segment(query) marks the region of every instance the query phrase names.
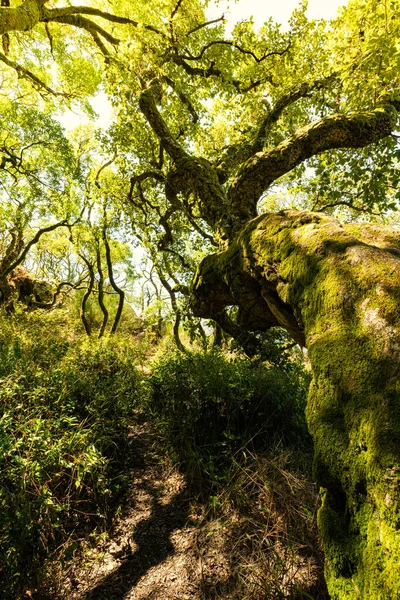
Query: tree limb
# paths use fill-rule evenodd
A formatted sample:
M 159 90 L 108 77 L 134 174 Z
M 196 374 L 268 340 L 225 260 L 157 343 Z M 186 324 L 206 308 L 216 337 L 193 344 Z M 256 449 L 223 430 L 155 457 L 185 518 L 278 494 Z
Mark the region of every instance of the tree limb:
M 18 257 L 23 247 L 24 242 L 22 229 L 18 227 L 13 227 L 10 232 L 11 238 L 10 242 L 7 247 L 5 251 L 4 255 L 0 263 L 0 274 L 4 279 L 10 271 L 11 273 L 12 267 L 9 271 L 9 266 L 13 264 Z
M 114 278 L 112 262 L 110 246 L 108 240 L 106 230 L 106 226 L 105 224 L 102 231 L 102 235 L 105 247 L 106 253 L 106 259 L 108 271 L 108 275 L 111 285 L 116 292 L 119 296 L 119 302 L 117 310 L 111 330 L 111 334 L 114 334 L 116 331 L 121 317 L 124 304 L 125 294 L 123 290 L 117 285 Z
M 183 1 L 184 0 L 178 0 L 176 5 L 173 10 L 171 14 L 170 18 L 171 22 L 177 13 Z
M 21 65 L 7 58 L 5 54 L 0 53 L 0 60 L 8 66 L 14 69 L 17 73 L 19 78 L 24 78 L 30 80 L 38 90 L 43 90 L 54 96 L 60 96 L 67 97 L 68 95 L 64 93 L 56 91 L 45 83 L 32 72 Z
M 165 150 L 175 161 L 188 156 L 186 152 L 176 141 L 159 112 L 157 106 L 162 101 L 162 86 L 158 80 L 153 80 L 141 94 L 139 100 L 139 106 L 141 111 L 158 137 L 162 142 Z
M 213 24 L 220 22 L 223 22 L 225 18 L 223 14 L 221 17 L 208 21 L 204 22 L 190 30 L 186 35 L 189 36 L 194 33 L 201 29 Z
M 132 176 L 130 179 L 130 189 L 128 193 L 128 200 L 132 202 L 132 198 L 135 185 L 144 181 L 150 178 L 152 178 L 160 182 L 164 182 L 165 178 L 161 172 L 157 171 L 149 171 L 151 170 L 140 173 L 142 174 Z
M 307 97 L 312 91 L 321 89 L 331 82 L 337 77 L 336 72 L 324 78 L 315 80 L 314 82 L 301 84 L 299 87 L 291 91 L 279 99 L 271 111 L 269 111 L 258 130 L 251 148 L 252 154 L 263 150 L 265 145 L 265 141 L 272 127 L 279 119 L 285 109 L 301 98 Z
M 237 230 L 246 222 L 256 216 L 257 203 L 263 192 L 267 190 L 273 182 L 307 159 L 319 153 L 330 149 L 341 148 L 362 148 L 387 136 L 396 128 L 397 116 L 396 103 L 392 102 L 381 106 L 371 111 L 349 115 L 337 114 L 326 117 L 298 130 L 294 135 L 286 139 L 273 149 L 256 153 L 241 167 L 228 192 L 228 197 L 232 214 L 235 221 L 232 225 L 233 230 Z
M 101 187 L 99 180 L 100 175 L 104 169 L 111 165 L 115 160 L 118 154 L 114 153 L 114 156 L 103 164 L 98 170 L 96 175 L 95 178 L 95 184 L 98 189 L 102 188 Z
M 89 15 L 99 17 L 111 22 L 123 24 L 130 24 L 136 27 L 140 27 L 140 23 L 129 18 L 125 17 L 121 17 L 101 10 L 96 8 L 85 6 L 69 6 L 60 8 L 44 9 L 44 20 L 51 21 L 55 19 L 78 15 Z
M 113 45 L 117 45 L 121 42 L 119 39 L 113 36 L 95 22 L 80 15 L 64 15 L 66 16 L 56 17 L 52 18 L 51 21 L 74 26 L 80 28 L 84 29 L 93 35 L 97 34 L 101 36 L 111 44 Z
M 277 55 L 281 56 L 285 54 L 289 49 L 291 45 L 291 39 L 286 48 L 280 51 L 273 51 L 266 53 L 261 57 L 257 57 L 257 55 L 252 51 L 244 48 L 236 42 L 229 40 L 214 40 L 205 45 L 197 56 L 193 56 L 187 49 L 188 55 L 180 55 L 180 58 L 191 61 L 195 61 L 200 60 L 208 49 L 213 46 L 218 45 L 223 45 L 231 47 L 237 50 L 243 54 L 251 56 L 258 64 L 262 62 L 266 59 L 272 56 Z
M 42 22 L 47 23 L 52 21 L 57 22 L 69 23 L 81 27 L 83 26 L 68 20 L 73 17 L 84 15 L 88 15 L 101 18 L 110 22 L 124 24 L 130 24 L 136 27 L 142 27 L 166 38 L 165 34 L 153 26 L 139 23 L 139 22 L 126 17 L 121 17 L 96 8 L 84 6 L 72 6 L 48 9 L 44 6 L 48 0 L 24 0 L 17 8 L 0 8 L 0 36 L 11 31 L 28 31 L 33 29 L 37 23 Z M 87 22 L 91 24 L 91 28 L 98 27 L 94 22 L 86 19 Z
M 83 280 L 84 279 L 80 279 L 76 284 L 74 284 L 68 281 L 64 281 L 59 283 L 56 288 L 56 291 L 54 292 L 52 301 L 48 303 L 35 301 L 34 304 L 35 307 L 45 309 L 50 309 L 55 306 L 58 297 L 63 287 L 68 286 L 72 289 L 80 289 L 79 287 Z
M 69 227 L 70 225 L 67 220 L 64 220 L 59 222 L 41 229 L 36 233 L 34 237 L 30 240 L 21 253 L 2 273 L 2 277 L 5 277 L 19 265 L 22 263 L 25 258 L 32 247 L 34 245 L 38 242 L 43 234 L 50 232 L 60 227 Z
M 193 123 L 198 123 L 199 117 L 193 105 L 188 96 L 183 93 L 176 85 L 174 81 L 168 76 L 164 76 L 163 78 L 166 83 L 176 92 L 180 99 L 182 103 L 186 106 L 192 117 Z
M 228 315 L 226 311 L 222 311 L 213 317 L 213 318 L 219 327 L 233 338 L 240 346 L 248 357 L 251 358 L 258 354 L 260 354 L 262 350 L 262 345 L 259 339 L 253 334 L 239 327 Z
M 192 157 L 176 142 L 156 105 L 161 102 L 162 96 L 161 84 L 155 79 L 142 93 L 139 100 L 140 108 L 153 130 L 161 141 L 165 150 L 174 161 L 174 168 L 168 173 L 166 181 L 166 194 L 172 205 L 176 200 L 177 193 L 185 191 L 194 191 L 198 196 L 201 215 L 211 227 L 215 227 L 221 215 L 221 208 L 226 206 L 226 200 L 225 193 L 218 180 L 216 171 L 206 159 Z
M 200 76 L 206 78 L 214 76 L 219 78 L 224 79 L 224 72 L 215 67 L 215 63 L 212 61 L 208 67 L 195 67 L 189 64 L 175 51 L 166 55 L 165 63 L 166 62 L 170 61 L 181 67 L 191 76 Z M 229 80 L 229 83 L 233 85 L 239 94 L 245 93 L 259 86 L 264 82 L 268 81 L 272 84 L 272 78 L 266 74 L 264 78 L 251 83 L 247 86 L 243 86 L 242 82 L 238 80 Z
M 272 127 L 279 119 L 285 109 L 296 102 L 300 98 L 306 97 L 314 90 L 323 88 L 335 78 L 335 73 L 325 78 L 309 83 L 304 83 L 279 99 L 275 105 L 267 114 L 258 128 L 252 143 L 238 144 L 227 147 L 217 161 L 215 165 L 218 171 L 218 177 L 221 183 L 225 183 L 238 167 L 251 157 L 255 153 L 263 150 L 269 133 Z

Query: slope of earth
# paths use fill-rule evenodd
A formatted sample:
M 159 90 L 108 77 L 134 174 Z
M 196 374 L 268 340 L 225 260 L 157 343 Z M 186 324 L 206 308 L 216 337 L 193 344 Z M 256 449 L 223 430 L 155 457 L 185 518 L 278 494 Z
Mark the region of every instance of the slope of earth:
M 120 514 L 108 536 L 99 536 L 94 545 L 72 560 L 67 573 L 52 592 L 39 592 L 35 598 L 51 598 L 55 600 L 156 600 L 206 600 L 217 599 L 254 600 L 286 598 L 293 600 L 312 598 L 320 600 L 328 598 L 323 581 L 323 568 L 321 556 L 314 547 L 310 550 L 307 545 L 285 548 L 282 535 L 277 535 L 280 516 L 272 515 L 262 524 L 254 528 L 254 514 L 234 508 L 227 498 L 214 499 L 214 507 L 210 509 L 210 502 L 202 503 L 193 496 L 183 474 L 176 469 L 165 455 L 158 435 L 148 423 L 139 422 L 130 426 L 127 442 L 125 472 L 130 481 Z M 252 495 L 256 510 L 268 511 L 251 488 L 255 482 L 253 473 L 247 473 L 242 482 L 242 493 Z M 309 490 L 298 490 L 290 478 L 290 474 L 282 469 L 283 478 L 296 493 Z M 315 487 L 312 492 L 316 498 Z

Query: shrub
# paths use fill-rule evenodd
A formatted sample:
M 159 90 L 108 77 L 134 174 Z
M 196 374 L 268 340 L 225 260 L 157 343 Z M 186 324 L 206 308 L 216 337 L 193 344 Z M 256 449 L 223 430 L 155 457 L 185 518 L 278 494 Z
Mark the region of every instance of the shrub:
M 275 444 L 278 438 L 288 444 L 296 440 L 309 443 L 304 414 L 305 398 L 308 382 L 307 376 L 299 364 L 288 370 L 278 366 L 270 367 L 247 360 L 230 360 L 220 353 L 191 352 L 185 355 L 172 350 L 159 357 L 153 365 L 152 384 L 153 392 L 149 407 L 159 425 L 177 454 L 177 458 L 185 462 L 194 477 L 206 473 L 213 479 L 220 477 L 224 466 L 240 448 L 250 446 L 255 449 L 267 448 Z

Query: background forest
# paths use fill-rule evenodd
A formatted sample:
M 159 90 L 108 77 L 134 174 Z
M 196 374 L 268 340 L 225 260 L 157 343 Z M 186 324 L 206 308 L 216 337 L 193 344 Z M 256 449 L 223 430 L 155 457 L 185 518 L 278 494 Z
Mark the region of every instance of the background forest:
M 321 541 L 317 530 L 318 486 L 321 482 L 305 417 L 307 391 L 311 380 L 307 338 L 289 293 L 278 287 L 291 277 L 275 273 L 276 255 L 263 270 L 246 247 L 247 232 L 266 214 L 279 213 L 295 230 L 311 210 L 313 223 L 330 225 L 339 221 L 375 236 L 387 225 L 398 240 L 400 159 L 398 126 L 400 61 L 400 5 L 398 0 L 351 0 L 332 21 L 307 19 L 305 1 L 295 9 L 286 28 L 270 20 L 261 25 L 248 18 L 231 27 L 223 13 L 211 18 L 203 0 L 87 1 L 84 6 L 50 0 L 2 1 L 0 11 L 0 304 L 0 588 L 3 598 L 87 598 L 73 589 L 75 566 L 84 562 L 120 516 L 129 485 L 130 438 L 145 423 L 157 441 L 148 451 L 165 470 L 172 468 L 184 474 L 191 502 L 203 508 L 205 540 L 222 525 L 231 532 L 225 551 L 230 557 L 229 575 L 203 582 L 197 598 L 338 598 L 392 598 L 400 583 L 394 576 L 390 592 L 359 581 L 361 551 L 353 547 L 350 558 L 319 524 L 329 559 L 324 583 Z M 100 129 L 93 105 L 104 106 L 110 126 Z M 70 127 L 70 114 L 80 114 L 78 126 Z M 340 291 L 336 293 L 345 306 L 347 295 Z M 283 256 L 295 256 L 287 246 Z

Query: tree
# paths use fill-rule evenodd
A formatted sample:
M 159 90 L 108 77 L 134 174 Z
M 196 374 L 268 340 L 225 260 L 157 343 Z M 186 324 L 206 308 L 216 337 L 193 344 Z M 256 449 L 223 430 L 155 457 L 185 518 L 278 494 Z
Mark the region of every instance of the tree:
M 257 332 L 278 325 L 285 327 L 299 344 L 307 347 L 314 373 L 308 404 L 308 420 L 315 443 L 316 478 L 324 489 L 319 521 L 327 558 L 327 580 L 333 598 L 394 597 L 400 593 L 400 583 L 393 573 L 400 560 L 397 527 L 399 512 L 397 493 L 399 460 L 398 373 L 400 274 L 398 232 L 364 224 L 342 227 L 334 220 L 317 214 L 285 211 L 277 215 L 257 216 L 257 202 L 275 181 L 306 160 L 334 149 L 358 149 L 358 164 L 373 162 L 373 152 L 366 153 L 364 147 L 388 137 L 395 131 L 400 103 L 396 96 L 398 81 L 388 82 L 383 74 L 391 67 L 383 46 L 379 46 L 380 62 L 374 67 L 369 59 L 372 46 L 390 21 L 386 41 L 388 47 L 398 31 L 395 13 L 383 15 L 383 3 L 374 5 L 373 24 L 363 32 L 365 51 L 351 45 L 351 61 L 341 73 L 327 67 L 324 54 L 317 55 L 325 73 L 296 84 L 290 71 L 283 86 L 269 82 L 267 110 L 257 97 L 256 84 L 266 86 L 267 76 L 240 81 L 237 74 L 248 60 L 258 69 L 262 55 L 246 55 L 245 48 L 232 41 L 229 52 L 236 48 L 237 62 L 229 75 L 219 66 L 228 56 L 211 52 L 222 40 L 201 41 L 189 46 L 190 32 L 180 38 L 185 48 L 173 41 L 175 62 L 204 90 L 219 86 L 219 94 L 232 102 L 245 88 L 249 104 L 237 108 L 224 104 L 225 136 L 211 136 L 214 147 L 207 146 L 203 136 L 179 113 L 179 127 L 172 109 L 165 76 L 156 75 L 144 82 L 138 105 L 166 157 L 161 168 L 157 166 L 155 150 L 142 177 L 152 179 L 152 185 L 164 186 L 164 212 L 158 222 L 165 228 L 159 243 L 174 248 L 173 213 L 199 218 L 220 244 L 220 252 L 206 257 L 198 268 L 191 289 L 193 310 L 199 317 L 216 319 L 219 324 L 227 306 L 239 306 L 237 326 Z M 302 48 L 297 46 L 294 58 L 290 42 L 277 50 L 289 72 Z M 361 6 L 352 5 L 345 26 L 360 24 Z M 238 137 L 237 122 L 242 123 L 250 108 L 257 114 L 247 121 L 251 125 Z M 391 195 L 380 200 L 385 210 L 394 199 Z M 356 84 L 369 73 L 362 93 Z M 155 192 L 149 186 L 145 191 L 153 201 Z M 185 98 L 194 98 L 188 89 L 184 89 Z M 324 181 L 319 177 L 318 188 L 323 189 Z M 201 154 L 193 153 L 196 142 Z M 182 87 L 191 83 L 183 77 Z M 214 83 L 198 83 L 203 78 Z
M 17 102 L 2 100 L 0 144 L 1 161 L 0 166 L 0 191 L 2 224 L 0 235 L 0 301 L 8 311 L 12 311 L 14 298 L 18 295 L 28 301 L 33 293 L 36 298 L 36 303 L 45 303 L 47 296 L 42 284 L 44 294 L 41 298 L 38 281 L 21 271 L 16 271 L 18 267 L 22 266 L 34 247 L 40 242 L 41 238 L 60 228 L 72 227 L 79 219 L 79 203 L 77 199 L 77 190 L 80 185 L 80 172 L 75 163 L 73 151 L 58 122 L 34 108 L 21 105 Z
M 319 521 L 327 559 L 326 573 L 332 598 L 392 598 L 400 595 L 399 479 L 400 467 L 399 438 L 400 246 L 398 230 L 362 222 L 343 225 L 327 214 L 289 210 L 259 216 L 257 206 L 276 182 L 297 183 L 303 195 L 312 189 L 316 207 L 329 212 L 342 203 L 346 180 L 346 207 L 357 212 L 393 211 L 398 198 L 397 146 L 390 137 L 395 133 L 400 109 L 399 1 L 353 0 L 332 25 L 306 20 L 304 3 L 293 15 L 288 33 L 269 21 L 256 35 L 250 22 L 238 23 L 230 38 L 225 38 L 223 18 L 207 20 L 202 2 L 164 2 L 151 9 L 137 3 L 138 22 L 131 19 L 123 2 L 114 5 L 121 18 L 88 6 L 47 9 L 44 3 L 31 0 L 14 9 L 0 9 L 0 33 L 30 30 L 37 36 L 42 22 L 80 28 L 102 53 L 108 65 L 105 84 L 118 112 L 117 119 L 103 141 L 103 147 L 117 157 L 109 171 L 112 201 L 130 216 L 137 236 L 152 241 L 153 251 L 169 257 L 158 261 L 166 271 L 172 260 L 188 279 L 194 262 L 200 260 L 189 291 L 195 315 L 213 319 L 232 333 L 239 331 L 261 332 L 277 325 L 284 327 L 298 344 L 307 348 L 314 371 L 306 413 L 315 444 L 315 473 L 324 491 Z M 42 93 L 55 94 L 26 73 L 28 66 L 6 58 L 3 62 L 29 79 Z M 385 174 L 370 200 L 371 183 L 365 183 L 372 165 Z M 338 166 L 346 176 L 331 191 L 327 177 Z M 238 306 L 237 322 L 232 323 L 225 309 Z M 54 33 L 61 47 L 64 35 L 59 27 Z M 184 292 L 186 281 L 179 282 L 175 290 Z M 164 279 L 175 295 L 170 276 Z

